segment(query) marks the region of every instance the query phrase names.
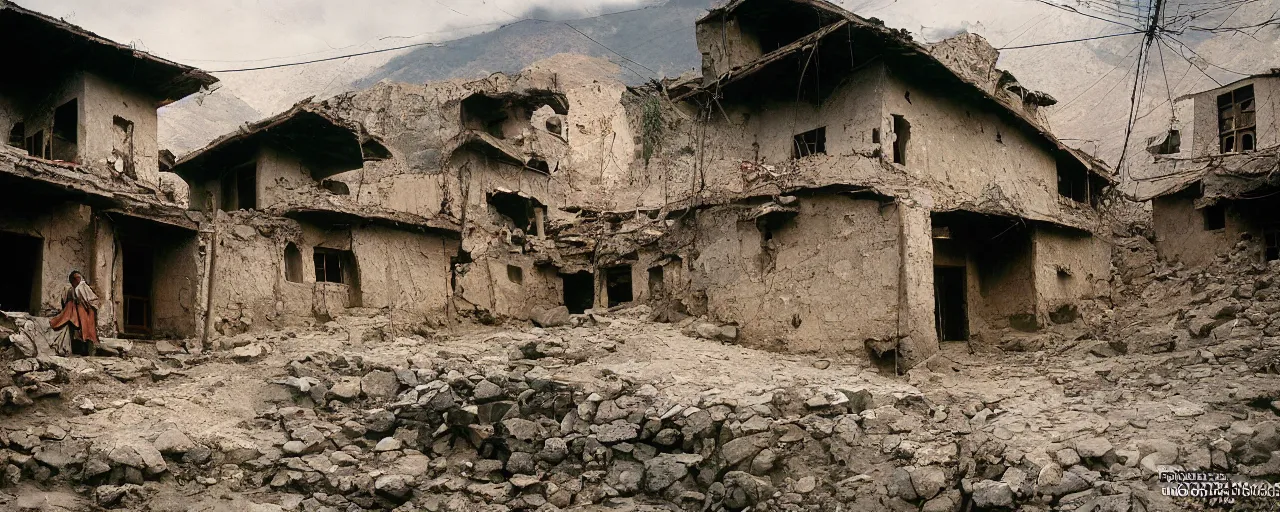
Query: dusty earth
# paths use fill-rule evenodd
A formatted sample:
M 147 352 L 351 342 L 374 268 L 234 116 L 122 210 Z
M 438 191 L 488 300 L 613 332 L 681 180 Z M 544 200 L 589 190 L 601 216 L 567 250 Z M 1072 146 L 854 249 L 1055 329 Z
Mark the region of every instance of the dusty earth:
M 137 342 L 122 356 L 89 358 L 20 358 L 16 346 L 5 349 L 0 389 L 30 391 L 21 398 L 1 390 L 0 509 L 7 510 L 609 510 L 1183 510 L 1217 506 L 1202 499 L 1167 496 L 1157 473 L 1179 468 L 1221 472 L 1262 486 L 1280 478 L 1280 439 L 1276 419 L 1280 396 L 1280 267 L 1256 264 L 1247 246 L 1208 269 L 1188 270 L 1156 261 L 1146 240 L 1132 237 L 1119 243 L 1113 298 L 1084 305 L 1058 325 L 944 346 L 943 354 L 901 376 L 870 366 L 864 353 L 831 359 L 757 351 L 697 337 L 693 318 L 679 324 L 651 323 L 646 305 L 573 317 L 560 327 L 460 328 L 452 331 L 401 333 L 378 314 L 344 317 L 325 324 L 220 339 L 218 349 L 195 355 L 170 342 Z M 1280 500 L 1240 498 L 1234 509 L 1270 508 Z

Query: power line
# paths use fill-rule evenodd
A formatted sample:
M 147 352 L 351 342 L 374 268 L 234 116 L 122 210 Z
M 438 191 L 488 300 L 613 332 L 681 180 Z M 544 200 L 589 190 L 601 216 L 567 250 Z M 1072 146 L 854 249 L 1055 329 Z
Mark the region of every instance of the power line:
M 1144 31 L 1131 32 L 1098 36 L 1068 40 L 1042 43 L 1018 46 L 1012 46 L 1000 48 L 998 50 L 1007 50 L 1031 48 L 1071 43 L 1088 41 L 1101 39 L 1140 34 L 1144 33 Z
M 1133 26 L 1119 21 L 1087 13 L 1073 7 L 1063 5 L 1052 2 L 1048 0 L 1034 0 L 1034 1 L 1059 9 L 1072 13 L 1094 19 L 1126 27 L 1135 30 L 1143 30 L 1138 27 Z
M 219 70 L 212 70 L 207 72 L 212 73 L 228 73 L 252 71 L 256 71 L 309 64 L 343 59 L 353 57 L 361 56 L 424 46 L 443 47 L 447 45 L 431 42 L 426 42 L 368 51 L 306 61 L 237 69 Z
M 623 55 L 593 38 L 588 35 L 567 22 L 561 22 L 566 26 L 589 40 L 607 50 L 622 59 L 649 71 L 653 74 L 648 77 L 640 74 L 624 64 L 623 66 L 642 77 L 648 78 L 653 78 L 659 75 L 658 72 Z

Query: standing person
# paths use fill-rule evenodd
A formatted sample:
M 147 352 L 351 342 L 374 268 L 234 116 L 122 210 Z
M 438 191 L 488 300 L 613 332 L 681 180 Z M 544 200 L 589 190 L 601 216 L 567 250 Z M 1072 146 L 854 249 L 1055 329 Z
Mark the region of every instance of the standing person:
M 87 356 L 94 354 L 98 340 L 96 329 L 97 311 L 100 301 L 78 270 L 73 270 L 69 276 L 69 286 L 63 294 L 63 309 L 58 315 L 50 320 L 50 327 L 56 331 L 55 350 L 60 354 L 71 354 Z

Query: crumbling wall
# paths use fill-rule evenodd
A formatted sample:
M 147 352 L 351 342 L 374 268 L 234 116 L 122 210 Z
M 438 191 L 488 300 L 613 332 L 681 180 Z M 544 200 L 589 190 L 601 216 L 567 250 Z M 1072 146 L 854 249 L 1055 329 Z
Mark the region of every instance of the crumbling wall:
M 257 328 L 268 328 L 272 323 L 281 324 L 297 323 L 312 314 L 312 299 L 311 288 L 284 280 L 284 248 L 287 242 L 302 240 L 302 226 L 294 220 L 268 217 L 254 212 L 218 212 L 216 216 L 218 239 L 217 252 L 212 279 L 213 292 L 211 305 L 214 329 L 223 334 L 233 334 Z M 310 265 L 309 249 L 304 249 L 303 265 Z M 314 277 L 314 270 L 302 275 Z
M 1256 148 L 1267 148 L 1280 145 L 1280 77 L 1261 77 L 1247 79 L 1211 90 L 1198 93 L 1193 96 L 1193 133 L 1190 137 L 1183 135 L 1183 146 L 1191 145 L 1189 149 L 1184 148 L 1183 152 L 1195 156 L 1220 154 L 1218 96 L 1246 86 L 1252 85 L 1254 89 L 1256 136 Z
M 175 338 L 191 337 L 199 333 L 197 305 L 197 292 L 200 288 L 201 266 L 202 258 L 199 249 L 199 242 L 194 232 L 180 237 L 176 233 L 158 241 L 155 247 L 154 276 L 152 303 L 152 329 L 154 334 L 164 337 Z
M 84 76 L 84 94 L 80 106 L 82 131 L 79 144 L 84 163 L 96 169 L 111 169 L 118 173 L 130 174 L 127 155 L 132 155 L 132 175 L 141 182 L 156 188 L 159 184 L 157 156 L 159 152 L 156 100 L 142 93 L 86 72 Z M 132 128 L 127 140 L 123 138 L 118 120 L 127 121 Z
M 709 315 L 722 322 L 738 324 L 747 344 L 804 352 L 863 352 L 865 339 L 894 340 L 899 330 L 900 221 L 896 206 L 882 205 L 879 201 L 830 195 L 799 198 L 799 213 L 772 232 L 771 243 L 753 220 L 743 220 L 750 207 L 737 205 L 713 207 L 697 213 L 698 253 L 692 264 L 694 288 L 706 295 Z
M 351 248 L 357 259 L 360 273 L 360 287 L 363 308 L 388 308 L 395 312 L 403 312 L 412 315 L 412 319 L 405 319 L 405 323 L 418 323 L 423 316 L 440 323 L 444 318 L 445 308 L 450 295 L 450 259 L 457 251 L 457 241 L 437 235 L 373 226 L 352 229 Z
M 1042 321 L 1074 319 L 1076 315 L 1069 315 L 1065 318 L 1052 314 L 1065 306 L 1070 309 L 1083 299 L 1093 298 L 1107 291 L 1110 278 L 1111 245 L 1106 241 L 1082 232 L 1046 225 L 1037 225 L 1033 233 L 1035 285 L 1037 300 L 1037 312 Z
M 743 31 L 738 19 L 731 16 L 723 16 L 696 25 L 695 35 L 702 58 L 703 74 L 704 80 L 712 80 L 734 68 L 742 66 L 762 56 L 764 52 L 757 38 L 747 32 Z
M 1195 208 L 1193 195 L 1186 193 L 1181 193 L 1152 199 L 1152 217 L 1156 238 L 1155 245 L 1160 255 L 1171 261 L 1179 261 L 1188 266 L 1204 266 L 1211 262 L 1218 254 L 1227 252 L 1240 240 L 1242 235 L 1250 232 L 1253 228 L 1250 221 L 1233 202 L 1225 202 L 1225 228 L 1213 230 L 1206 229 L 1203 210 Z
M 908 82 L 890 70 L 883 87 L 884 111 L 880 127 L 885 135 L 886 149 L 895 139 L 893 115 L 902 116 L 910 126 L 903 169 L 915 177 L 927 180 L 940 209 L 967 204 L 1000 208 L 1022 216 L 1056 218 L 1062 215 L 1064 207 L 1057 191 L 1057 162 L 1044 142 L 1010 123 L 1005 117 L 979 105 L 957 100 L 955 95 L 925 84 Z
M 25 208 L 20 211 L 5 209 L 5 213 L 0 216 L 0 230 L 42 239 L 40 311 L 47 316 L 62 310 L 61 297 L 68 283 L 67 278 L 71 270 L 79 270 L 89 278 L 93 232 L 92 228 L 93 216 L 90 207 L 72 202 L 54 202 L 46 208 Z
M 761 103 L 749 101 L 728 103 L 710 113 L 703 141 L 694 141 L 695 159 L 704 162 L 700 175 L 690 177 L 698 183 L 688 184 L 673 181 L 670 185 L 669 200 L 675 201 L 698 189 L 711 201 L 777 191 L 781 187 L 819 187 L 835 184 L 869 184 L 897 182 L 878 162 L 885 133 L 881 126 L 882 105 L 879 92 L 883 78 L 883 65 L 873 64 L 854 73 L 820 105 L 791 101 Z M 793 160 L 794 136 L 821 127 L 825 130 L 825 152 Z
M 36 90 L 26 91 L 22 97 L 12 99 L 18 118 L 13 121 L 24 121 L 24 138 L 30 138 L 42 131 L 45 145 L 51 144 L 55 109 L 72 100 L 77 100 L 77 115 L 79 123 L 77 130 L 77 153 L 74 158 L 63 158 L 67 160 L 74 160 L 78 163 L 86 163 L 84 139 L 89 133 L 85 120 L 84 110 L 86 91 L 86 73 L 72 73 L 62 77 L 43 77 L 47 85 Z M 33 156 L 44 157 L 38 148 Z M 6 126 L 5 137 L 10 127 Z
M 312 176 L 310 171 L 294 152 L 265 145 L 259 149 L 256 166 L 257 207 L 265 210 L 284 202 L 289 198 L 296 196 L 296 190 L 320 190 L 319 184 Z

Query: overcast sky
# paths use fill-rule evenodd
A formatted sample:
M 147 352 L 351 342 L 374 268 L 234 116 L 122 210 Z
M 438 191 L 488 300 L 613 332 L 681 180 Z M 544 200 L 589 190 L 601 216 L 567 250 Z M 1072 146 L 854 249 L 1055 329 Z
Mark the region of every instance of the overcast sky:
M 123 0 L 17 0 L 19 4 L 81 26 L 113 40 L 132 44 L 153 54 L 214 70 L 227 62 L 284 57 L 338 55 L 354 49 L 382 48 L 410 43 L 447 40 L 490 29 L 533 13 L 542 16 L 582 17 L 654 2 L 633 0 L 387 0 L 365 1 L 343 0 Z
M 114 40 L 129 43 L 155 54 L 211 70 L 262 59 L 283 58 L 269 63 L 328 56 L 411 43 L 448 40 L 491 29 L 531 14 L 540 17 L 577 18 L 662 2 L 658 0 L 379 0 L 372 2 L 345 0 L 170 0 L 159 2 L 150 0 L 18 0 L 21 5 L 64 19 Z M 949 32 L 958 27 L 983 26 L 992 31 L 1002 31 L 1005 26 L 1044 12 L 1044 7 L 1028 0 L 837 0 L 839 4 L 867 16 L 879 16 L 894 24 L 926 36 L 938 29 Z

